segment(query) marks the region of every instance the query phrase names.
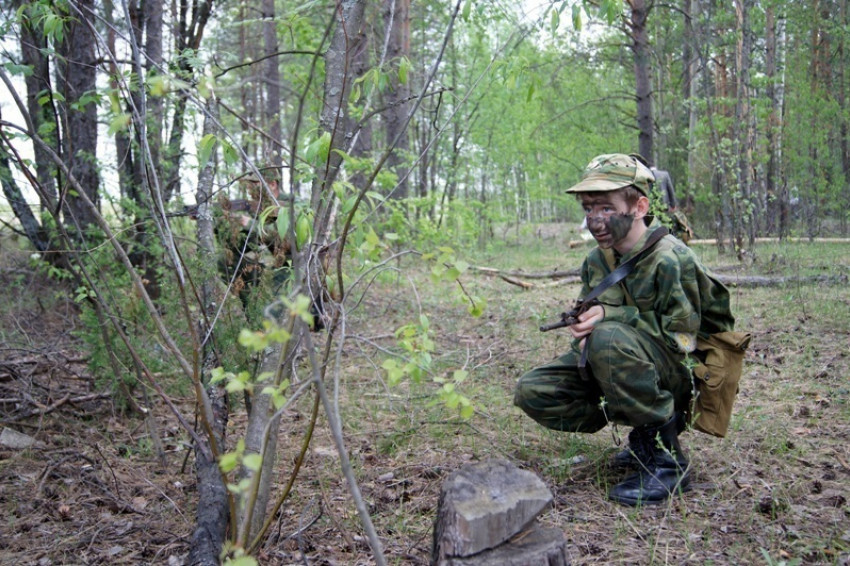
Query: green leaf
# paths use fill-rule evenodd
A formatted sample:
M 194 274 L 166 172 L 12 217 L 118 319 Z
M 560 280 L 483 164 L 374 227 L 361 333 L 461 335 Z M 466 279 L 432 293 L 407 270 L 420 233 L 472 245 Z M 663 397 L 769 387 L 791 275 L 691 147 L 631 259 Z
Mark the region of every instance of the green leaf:
M 244 492 L 249 488 L 250 484 L 250 478 L 244 478 L 237 484 L 228 484 L 227 487 L 228 491 L 238 495 Z
M 281 238 L 286 238 L 289 227 L 289 215 L 288 211 L 281 207 L 276 222 L 276 228 L 278 233 Z
M 342 214 L 348 214 L 353 208 L 357 200 L 357 195 L 353 195 L 347 199 L 344 203 L 341 210 Z
M 402 57 L 399 65 L 398 72 L 399 82 L 402 84 L 407 84 L 408 77 L 408 73 L 410 66 L 410 62 L 406 57 Z
M 303 214 L 297 219 L 295 228 L 296 238 L 296 243 L 299 249 L 301 249 L 309 242 L 311 235 L 311 224 L 307 215 Z
M 582 27 L 581 8 L 581 4 L 577 3 L 572 5 L 572 22 L 573 26 L 576 31 L 581 31 Z
M 468 372 L 465 370 L 456 370 L 453 374 L 453 379 L 456 383 L 460 383 L 464 381 L 468 375 Z
M 461 273 L 456 267 L 452 267 L 447 270 L 444 276 L 446 280 L 451 281 L 455 281 L 460 277 Z
M 455 393 L 448 395 L 446 402 L 446 406 L 450 409 L 455 409 L 459 406 L 460 402 L 460 396 Z
M 203 169 L 206 165 L 218 140 L 214 134 L 207 134 L 199 141 L 198 155 L 199 169 Z
M 228 140 L 224 139 L 219 139 L 223 152 L 224 160 L 227 165 L 232 165 L 236 163 L 239 159 L 239 154 L 237 150 Z
M 33 74 L 33 70 L 32 66 L 28 65 L 20 65 L 9 62 L 4 64 L 5 67 L 11 75 L 20 75 L 25 77 L 29 77 Z
M 471 418 L 474 414 L 474 408 L 470 405 L 466 405 L 461 408 L 460 412 L 460 416 L 465 419 L 467 419 Z
M 378 71 L 376 75 L 378 92 L 382 92 L 386 90 L 390 83 L 389 77 L 386 73 Z
M 199 81 L 198 86 L 198 90 L 200 95 L 205 99 L 209 99 L 212 97 L 214 89 L 214 80 L 212 77 L 202 76 Z
M 391 387 L 399 384 L 404 376 L 404 372 L 400 369 L 396 368 L 396 369 L 388 371 L 388 383 Z
M 214 384 L 224 379 L 226 375 L 222 367 L 216 367 L 211 372 L 211 384 Z
M 331 137 L 329 132 L 325 132 L 316 140 L 309 145 L 305 153 L 305 157 L 312 163 L 323 163 L 327 161 L 330 149 Z
M 243 556 L 230 560 L 225 560 L 222 566 L 258 566 L 258 563 L 256 559 L 250 556 Z
M 243 460 L 243 466 L 248 469 L 252 471 L 257 472 L 261 468 L 262 464 L 262 459 L 261 455 L 256 453 L 252 453 L 245 456 Z
M 123 130 L 130 124 L 131 120 L 131 115 L 127 113 L 122 113 L 113 118 L 109 126 L 107 133 L 108 135 L 112 135 L 116 134 L 119 130 Z
M 240 332 L 238 339 L 239 344 L 247 349 L 257 352 L 262 350 L 268 346 L 269 341 L 267 335 L 263 332 L 253 332 L 247 329 L 243 328 Z
M 240 454 L 236 452 L 231 452 L 221 455 L 219 461 L 219 466 L 223 473 L 227 473 L 233 470 L 237 467 L 239 459 Z
M 38 125 L 37 131 L 40 137 L 45 137 L 53 133 L 56 129 L 56 122 L 49 122 L 45 121 Z
M 338 155 L 342 158 L 344 162 L 351 162 L 353 158 L 347 153 L 344 151 L 340 149 L 333 149 L 333 152 Z
M 557 32 L 557 30 L 560 24 L 560 15 L 558 9 L 552 9 L 550 17 L 550 30 L 553 37 Z
M 603 0 L 600 4 L 600 14 L 607 22 L 610 25 L 614 24 L 622 14 L 622 3 L 618 0 Z
M 462 9 L 461 18 L 466 22 L 468 22 L 470 16 L 472 4 L 472 0 L 467 0 Z
M 476 296 L 472 296 L 472 304 L 467 307 L 469 314 L 474 317 L 480 317 L 484 313 L 486 306 L 486 301 Z
M 362 91 L 359 83 L 355 83 L 355 84 L 351 90 L 349 96 L 349 102 L 352 103 L 357 102 L 360 98 Z
M 156 75 L 152 76 L 149 76 L 147 81 L 151 96 L 160 97 L 167 93 L 168 88 L 166 82 L 166 77 L 162 75 Z

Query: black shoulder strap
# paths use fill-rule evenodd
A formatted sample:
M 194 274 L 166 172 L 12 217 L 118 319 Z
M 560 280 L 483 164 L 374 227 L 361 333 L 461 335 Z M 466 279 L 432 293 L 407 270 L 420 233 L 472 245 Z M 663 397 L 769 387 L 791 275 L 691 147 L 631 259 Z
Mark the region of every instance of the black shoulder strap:
M 606 276 L 588 295 L 582 298 L 583 303 L 589 302 L 599 297 L 603 292 L 623 279 L 631 272 L 638 261 L 661 239 L 669 233 L 666 227 L 659 227 L 651 234 L 643 248 L 631 258 Z
M 610 287 L 618 283 L 628 275 L 643 255 L 647 252 L 661 239 L 669 233 L 666 227 L 658 227 L 649 237 L 646 243 L 642 249 L 626 262 L 607 275 L 589 294 L 582 299 L 582 304 L 585 305 L 597 298 L 606 290 Z M 586 381 L 590 379 L 586 371 L 589 340 L 586 340 L 580 356 L 578 367 L 582 379 Z

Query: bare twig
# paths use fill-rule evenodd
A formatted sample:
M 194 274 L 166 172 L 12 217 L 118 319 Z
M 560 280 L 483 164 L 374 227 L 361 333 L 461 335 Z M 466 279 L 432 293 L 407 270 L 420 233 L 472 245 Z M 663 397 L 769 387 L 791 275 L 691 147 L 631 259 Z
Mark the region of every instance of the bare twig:
M 337 418 L 321 377 L 320 367 L 314 350 L 311 333 L 306 332 L 306 348 L 309 357 L 313 379 L 322 402 L 340 458 L 342 470 L 347 482 L 371 546 L 374 558 L 378 566 L 386 566 L 386 560 L 383 554 L 382 544 L 378 537 L 358 485 L 344 442 L 341 424 Z M 302 321 L 298 323 L 304 325 Z

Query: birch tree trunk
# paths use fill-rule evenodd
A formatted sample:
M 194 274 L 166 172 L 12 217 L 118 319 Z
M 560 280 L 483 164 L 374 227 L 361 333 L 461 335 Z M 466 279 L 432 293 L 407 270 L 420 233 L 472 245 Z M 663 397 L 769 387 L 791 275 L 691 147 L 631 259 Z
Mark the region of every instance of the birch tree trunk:
M 743 213 L 730 215 L 732 223 L 732 235 L 740 248 L 744 237 L 748 238 L 748 247 L 752 248 L 755 238 L 753 222 L 753 189 L 751 181 L 751 168 L 752 134 L 750 122 L 749 75 L 751 45 L 749 23 L 749 16 L 752 0 L 735 0 L 736 28 L 738 39 L 736 47 L 736 97 L 734 131 L 737 155 L 737 173 L 736 178 L 738 191 L 731 196 L 734 208 Z
M 337 5 L 335 12 L 337 23 L 328 49 L 325 55 L 325 81 L 323 91 L 323 105 L 320 117 L 320 133 L 330 133 L 330 150 L 325 164 L 317 169 L 317 177 L 313 184 L 311 200 L 311 207 L 316 213 L 315 228 L 314 233 L 319 234 L 318 227 L 326 227 L 331 214 L 333 199 L 332 186 L 338 175 L 342 162 L 342 157 L 337 150 L 346 150 L 346 141 L 348 133 L 343 126 L 346 124 L 348 98 L 354 77 L 350 67 L 359 46 L 355 40 L 363 26 L 364 0 L 341 0 Z
M 701 76 L 699 61 L 702 47 L 697 29 L 700 16 L 700 0 L 687 0 L 689 9 L 686 19 L 687 33 L 686 40 L 690 45 L 690 59 L 685 62 L 688 67 L 688 175 L 688 181 L 685 190 L 685 204 L 691 201 L 691 195 L 697 190 L 697 165 L 698 161 L 697 146 L 697 126 L 698 122 L 697 101 L 699 94 L 699 87 Z
M 217 365 L 211 340 L 206 340 L 203 352 L 203 374 L 214 417 L 211 423 L 214 439 L 202 437 L 207 443 L 205 447 L 195 447 L 195 467 L 199 489 L 196 529 L 193 533 L 187 564 L 217 566 L 226 536 L 230 515 L 230 498 L 217 462 L 206 457 L 211 450 L 213 444 L 221 449 L 225 444 L 225 435 L 228 418 L 227 397 L 223 382 L 213 386 L 209 385 L 210 370 Z M 211 157 L 199 174 L 196 199 L 199 204 L 197 222 L 197 232 L 201 265 L 216 266 L 216 255 L 211 198 L 213 191 L 214 169 L 215 158 Z M 205 321 L 213 319 L 216 304 L 222 299 L 218 281 L 218 275 L 212 268 L 204 272 L 200 287 L 202 306 L 205 316 L 200 317 L 198 335 L 203 338 L 211 332 Z M 204 121 L 203 135 L 216 133 L 214 124 L 218 117 L 217 102 L 212 99 L 206 108 L 208 113 Z

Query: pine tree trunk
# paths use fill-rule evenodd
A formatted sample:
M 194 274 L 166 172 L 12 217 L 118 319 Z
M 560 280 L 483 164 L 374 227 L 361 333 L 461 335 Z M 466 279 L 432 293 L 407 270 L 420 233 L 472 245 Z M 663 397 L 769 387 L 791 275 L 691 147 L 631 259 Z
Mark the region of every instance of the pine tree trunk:
M 77 107 L 84 96 L 93 92 L 96 87 L 96 40 L 91 30 L 95 23 L 93 14 L 94 0 L 74 0 L 71 11 L 74 17 L 67 22 L 64 38 L 59 44 L 58 51 L 61 57 L 57 59 L 57 87 L 64 98 L 63 127 L 63 151 L 67 165 L 92 203 L 99 209 L 99 179 L 96 160 L 97 136 L 97 106 L 94 99 L 81 107 Z M 86 205 L 83 199 L 66 190 L 63 206 L 67 226 L 82 230 L 95 223 L 94 214 Z M 82 239 L 82 231 L 76 234 Z
M 275 179 L 281 180 L 282 155 L 280 150 L 281 134 L 281 105 L 279 60 L 275 54 L 278 50 L 278 42 L 275 18 L 275 5 L 274 0 L 263 0 L 263 38 L 265 61 L 263 78 L 265 85 L 266 96 L 264 118 L 265 128 L 271 140 L 264 143 L 265 148 L 263 164 L 269 164 L 275 168 Z
M 635 82 L 637 107 L 637 121 L 639 133 L 639 152 L 652 166 L 654 155 L 653 148 L 654 130 L 649 40 L 647 28 L 647 23 L 649 8 L 645 0 L 628 0 L 631 10 L 631 15 L 629 23 L 634 61 Z
M 387 58 L 396 72 L 391 75 L 390 84 L 385 97 L 386 107 L 384 114 L 386 129 L 386 141 L 388 145 L 396 143 L 395 148 L 386 161 L 387 168 L 398 176 L 398 182 L 390 198 L 401 199 L 408 197 L 407 168 L 403 166 L 410 147 L 406 124 L 409 105 L 410 89 L 406 81 L 402 82 L 397 73 L 402 58 L 409 58 L 410 52 L 409 8 L 411 0 L 385 0 L 384 18 L 385 26 L 389 35 Z

